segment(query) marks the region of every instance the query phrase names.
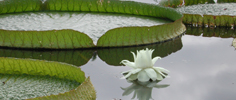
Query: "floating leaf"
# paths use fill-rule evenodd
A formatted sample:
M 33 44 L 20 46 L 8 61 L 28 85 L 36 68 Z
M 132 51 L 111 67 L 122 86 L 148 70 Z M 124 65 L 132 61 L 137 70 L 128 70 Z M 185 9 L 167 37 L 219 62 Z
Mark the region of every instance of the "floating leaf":
M 80 31 L 77 34 L 77 35 L 85 33 L 92 39 L 94 44 L 97 44 L 97 40 L 104 34 L 109 30 L 119 27 L 136 26 L 147 26 L 160 25 L 173 22 L 170 20 L 150 17 L 144 16 L 131 15 L 123 14 L 101 13 L 81 12 L 29 12 L 27 13 L 8 14 L 2 15 L 0 17 L 0 27 L 5 30 L 13 30 L 20 31 L 18 30 L 31 31 L 41 31 L 56 30 L 71 29 L 76 31 Z M 83 42 L 82 39 L 81 42 Z M 79 33 L 82 32 L 84 33 Z
M 184 0 L 186 6 L 190 5 L 203 4 L 210 3 L 214 3 L 214 0 Z
M 42 10 L 41 6 L 42 8 L 42 1 L 40 0 L 4 0 L 0 1 L 0 14 L 11 13 L 20 12 L 35 11 L 40 11 Z
M 147 45 L 145 46 L 131 47 L 121 48 L 117 48 L 101 49 L 97 51 L 98 53 L 99 58 L 106 62 L 107 64 L 117 66 L 123 65 L 119 63 L 125 59 L 131 61 L 133 61 L 133 55 L 129 52 L 137 52 L 135 51 L 148 48 L 151 49 L 155 49 L 155 51 L 153 53 L 153 57 L 160 56 L 160 57 L 164 57 L 171 54 L 172 53 L 176 52 L 181 49 L 183 45 L 182 44 L 181 38 L 176 38 L 174 40 L 158 44 Z
M 214 0 L 161 0 L 159 4 L 160 5 L 168 7 L 179 7 L 185 5 L 186 6 L 199 4 L 214 3 Z
M 100 47 L 108 47 L 127 46 L 132 46 L 137 45 L 154 43 L 161 42 L 172 39 L 179 36 L 180 35 L 184 32 L 186 28 L 185 27 L 182 23 L 182 19 L 180 19 L 172 23 L 168 24 L 161 25 L 157 26 L 147 27 L 131 27 L 117 28 L 109 31 L 101 37 L 98 41 L 97 46 Z
M 58 93 L 62 93 L 70 91 L 70 90 L 74 89 L 80 85 L 80 83 L 71 80 L 61 79 L 53 77 L 45 76 L 38 76 L 24 75 L 26 74 L 20 75 L 16 75 L 0 74 L 0 83 L 1 81 L 0 88 L 0 99 L 3 100 L 9 99 L 14 100 L 20 100 L 30 98 L 40 97 L 42 96 L 53 95 L 51 94 L 57 95 Z
M 94 45 L 92 39 L 85 34 L 77 31 L 71 30 L 59 30 L 41 31 L 14 31 L 4 30 L 0 30 L 0 45 L 2 46 L 9 47 L 28 48 L 36 48 L 55 49 L 65 49 L 84 48 L 89 48 L 94 47 Z
M 147 4 L 135 2 L 128 1 L 108 0 L 79 0 L 81 1 L 75 0 L 47 0 L 41 5 L 42 9 L 41 11 L 87 11 L 98 12 L 117 13 L 130 14 L 146 16 L 153 17 L 164 18 L 172 20 L 174 22 L 162 25 L 153 26 L 149 27 L 130 27 L 120 28 L 109 31 L 102 37 L 104 39 L 99 39 L 101 43 L 97 43 L 97 46 L 102 47 L 113 47 L 122 46 L 139 45 L 152 43 L 164 41 L 169 40 L 183 33 L 186 29 L 182 22 L 182 14 L 178 12 L 173 9 L 159 6 L 151 4 Z M 2 36 L 0 44 L 2 44 L 2 46 L 22 48 L 40 48 L 61 49 L 84 48 L 90 48 L 95 46 L 90 43 L 91 39 L 87 37 L 80 32 L 75 32 L 71 30 L 59 30 L 58 33 L 54 33 L 54 30 L 50 31 L 9 31 L 9 33 L 0 33 Z M 21 34 L 16 34 L 21 32 L 24 36 L 29 35 L 30 38 L 28 40 L 26 39 L 19 38 Z M 62 41 L 58 41 L 64 38 L 61 38 L 65 37 L 69 39 Z M 125 37 L 128 36 L 132 36 L 131 38 L 127 38 L 121 39 L 121 37 Z M 117 39 L 113 36 L 119 36 L 117 41 L 112 41 Z M 59 37 L 53 38 L 58 36 L 62 37 L 58 40 Z M 76 39 L 76 36 L 82 38 Z M 61 33 L 67 33 L 64 35 Z M 108 37 L 111 40 L 107 40 Z M 40 33 L 45 33 L 43 35 Z M 75 39 L 70 39 L 74 37 Z M 18 43 L 14 41 L 19 41 Z M 159 33 L 155 32 L 159 31 Z
M 35 51 L 30 50 L 14 49 L 0 49 L 0 57 L 5 57 L 22 58 L 27 58 L 43 60 L 52 61 L 63 62 L 74 65 L 79 66 L 86 64 L 91 58 L 93 54 L 94 50 L 59 50 L 33 50 Z
M 73 96 L 78 95 L 80 96 L 74 97 L 70 97 L 68 93 L 70 92 L 66 92 L 64 96 L 68 98 L 70 98 L 81 99 L 86 100 L 82 98 L 96 98 L 95 93 L 95 91 L 92 85 L 89 80 L 89 77 L 86 81 L 85 78 L 84 72 L 81 71 L 80 68 L 78 68 L 74 66 L 68 64 L 55 62 L 51 62 L 38 60 L 26 59 L 5 58 L 4 58 L 0 58 L 0 74 L 7 74 L 22 75 L 41 76 L 46 76 L 69 80 L 79 82 L 77 83 L 83 83 L 79 87 L 71 91 L 76 91 L 76 92 L 71 92 L 71 95 L 74 93 Z M 82 94 L 87 94 L 85 95 L 81 95 Z M 46 97 L 50 97 L 52 96 L 48 96 Z M 79 90 L 82 89 L 84 90 Z
M 167 7 L 175 7 L 182 6 L 184 2 L 184 0 L 162 0 L 159 2 L 159 6 L 160 5 Z
M 203 27 L 201 26 L 212 27 L 221 26 L 230 27 L 234 27 L 236 23 L 236 16 L 235 18 L 236 12 L 235 8 L 236 4 L 235 3 L 231 3 L 229 4 L 225 3 L 223 4 L 202 4 L 190 6 L 185 7 L 177 8 L 177 10 L 183 13 L 184 13 L 184 15 L 183 22 L 187 24 L 191 24 L 191 25 L 196 26 Z
M 75 89 L 68 92 L 62 93 L 64 94 L 55 95 L 40 97 L 35 98 L 31 99 L 26 99 L 29 100 L 96 100 L 96 93 L 92 84 L 90 80 L 90 78 L 87 78 L 79 87 Z
M 236 3 L 236 0 L 217 0 L 217 3 L 228 3 L 232 2 Z

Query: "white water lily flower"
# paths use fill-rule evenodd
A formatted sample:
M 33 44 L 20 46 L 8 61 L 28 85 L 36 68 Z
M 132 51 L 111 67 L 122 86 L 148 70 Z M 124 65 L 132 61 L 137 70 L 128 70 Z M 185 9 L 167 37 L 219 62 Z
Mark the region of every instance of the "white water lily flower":
M 137 51 L 137 55 L 136 56 L 134 52 L 130 52 L 132 53 L 134 58 L 134 62 L 131 62 L 127 60 L 122 60 L 121 63 L 134 69 L 127 71 L 121 73 L 126 76 L 122 77 L 123 79 L 127 79 L 126 78 L 131 81 L 138 79 L 138 81 L 145 82 L 149 81 L 151 79 L 153 81 L 159 80 L 163 80 L 163 77 L 167 77 L 166 76 L 164 73 L 170 72 L 169 71 L 163 68 L 159 67 L 155 67 L 153 66 L 156 61 L 161 58 L 157 56 L 152 59 L 152 54 L 154 50 L 152 49 L 149 50 L 147 47 L 146 50 L 143 50 Z

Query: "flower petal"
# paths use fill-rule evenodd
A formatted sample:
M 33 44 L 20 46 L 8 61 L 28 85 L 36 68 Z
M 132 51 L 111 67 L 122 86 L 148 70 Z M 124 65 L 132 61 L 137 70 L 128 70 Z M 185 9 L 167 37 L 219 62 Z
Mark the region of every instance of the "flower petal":
M 159 81 L 163 80 L 163 77 L 162 76 L 159 72 L 155 75 L 157 75 L 157 80 L 161 80 Z
M 128 81 L 133 81 L 137 79 L 137 77 L 138 73 L 130 75 L 130 77 L 128 77 Z
M 127 70 L 129 71 L 124 71 L 120 73 L 123 75 L 129 74 L 128 73 L 132 70 Z
M 150 78 L 149 77 L 144 70 L 143 70 L 139 72 L 137 78 L 138 76 L 138 80 L 142 82 L 146 82 L 149 81 Z
M 128 95 L 135 91 L 135 90 L 138 86 L 136 84 L 132 84 L 131 86 L 124 88 L 121 87 L 122 91 L 123 89 L 124 91 L 122 95 L 123 96 Z
M 154 81 L 156 81 L 157 77 L 157 74 L 155 70 L 151 68 L 147 68 L 146 70 L 145 68 L 145 71 L 150 78 Z
M 152 59 L 152 65 L 154 65 L 157 60 L 162 58 L 158 56 Z
M 125 79 L 129 77 L 131 76 L 129 75 L 135 74 L 141 71 L 143 69 L 136 68 L 138 69 L 134 69 L 130 70 L 128 74 L 127 74 L 123 77 L 120 79 Z
M 135 63 L 136 60 L 136 56 L 134 52 L 131 52 L 133 56 L 134 60 Z
M 165 88 L 171 85 L 167 84 L 163 84 L 161 85 L 157 84 L 153 87 L 158 88 Z
M 141 68 L 153 67 L 152 66 L 152 59 L 150 53 L 151 52 L 147 49 L 145 50 L 143 50 L 137 51 L 137 54 L 135 62 L 136 67 Z
M 160 76 L 161 76 L 168 77 L 166 75 L 162 73 L 162 72 L 159 68 L 155 67 L 152 68 L 156 70 L 156 72 L 158 72 Z M 163 78 L 164 77 L 162 77 L 162 78 Z M 162 79 L 161 78 L 161 80 L 162 80 Z
M 161 67 L 154 67 L 157 68 L 162 72 L 167 72 L 165 73 L 169 72 L 170 72 L 170 71 Z
M 133 62 L 127 61 L 129 60 L 123 60 L 120 62 L 126 66 L 128 66 L 132 68 L 135 68 L 135 63 Z

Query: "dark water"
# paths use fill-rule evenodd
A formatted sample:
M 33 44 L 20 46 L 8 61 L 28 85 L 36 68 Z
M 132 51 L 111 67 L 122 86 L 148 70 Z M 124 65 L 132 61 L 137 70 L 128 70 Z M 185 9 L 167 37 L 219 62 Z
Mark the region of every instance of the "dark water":
M 233 39 L 235 36 L 235 30 L 225 29 L 207 29 L 189 28 L 186 34 L 180 38 L 166 43 L 149 46 L 149 48 L 155 48 L 154 55 L 152 56 L 162 56 L 163 58 L 155 63 L 155 66 L 163 67 L 171 71 L 169 74 L 170 78 L 167 78 L 156 84 L 163 85 L 170 85 L 165 88 L 150 88 L 144 87 L 140 85 L 136 86 L 132 89 L 126 91 L 129 95 L 122 95 L 125 91 L 120 88 L 124 88 L 128 87 L 132 85 L 132 83 L 129 83 L 125 80 L 119 78 L 123 76 L 120 73 L 123 71 L 129 70 L 131 68 L 118 65 L 113 63 L 118 63 L 122 60 L 115 61 L 112 63 L 108 61 L 104 61 L 104 57 L 101 56 L 102 60 L 98 57 L 93 61 L 91 60 L 86 64 L 81 67 L 86 74 L 86 75 L 91 77 L 92 82 L 97 92 L 97 100 L 129 100 L 133 97 L 135 90 L 137 94 L 135 98 L 139 95 L 139 91 L 142 91 L 141 97 L 148 96 L 144 94 L 152 91 L 151 96 L 154 100 L 236 100 L 236 52 L 235 48 L 231 46 Z M 122 53 L 115 54 L 119 51 L 125 52 L 126 50 L 137 51 L 133 48 L 122 48 L 118 50 L 111 49 L 107 49 L 106 59 L 120 59 L 125 56 L 130 55 L 131 56 L 130 61 L 132 58 L 131 52 L 124 53 L 127 55 L 122 55 Z M 146 47 L 135 48 L 139 50 Z M 122 59 L 129 58 L 127 57 Z M 97 51 L 98 53 L 101 51 Z M 110 65 L 106 64 L 109 63 Z

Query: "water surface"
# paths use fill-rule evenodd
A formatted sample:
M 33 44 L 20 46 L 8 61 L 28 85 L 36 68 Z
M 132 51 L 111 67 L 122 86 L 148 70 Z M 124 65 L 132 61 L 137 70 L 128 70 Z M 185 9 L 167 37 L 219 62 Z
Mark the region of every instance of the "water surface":
M 155 100 L 235 100 L 236 86 L 236 60 L 236 52 L 235 48 L 231 46 L 233 39 L 232 37 L 225 38 L 217 37 L 205 37 L 203 33 L 198 36 L 188 35 L 194 33 L 193 31 L 188 31 L 181 39 L 182 42 L 176 41 L 183 44 L 178 50 L 165 56 L 160 60 L 156 62 L 155 66 L 163 67 L 171 71 L 169 74 L 170 78 L 167 78 L 157 84 L 168 84 L 169 86 L 165 88 L 152 88 L 152 98 Z M 91 60 L 86 64 L 80 67 L 85 71 L 86 75 L 91 77 L 92 82 L 97 92 L 97 100 L 130 100 L 133 96 L 134 92 L 130 93 L 130 95 L 122 96 L 124 92 L 121 88 L 126 88 L 133 84 L 119 78 L 123 76 L 120 73 L 123 71 L 129 70 L 131 68 L 118 65 L 119 66 L 109 65 L 98 57 L 94 61 Z M 111 55 L 117 52 L 109 52 Z M 113 59 L 119 56 L 109 57 Z M 172 49 L 174 48 L 166 48 L 165 50 Z M 146 47 L 141 47 L 137 49 L 141 49 Z M 153 47 L 158 46 L 156 43 Z M 132 56 L 131 52 L 129 56 Z M 158 51 L 157 49 L 154 53 Z M 135 51 L 134 49 L 131 50 Z

